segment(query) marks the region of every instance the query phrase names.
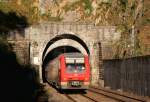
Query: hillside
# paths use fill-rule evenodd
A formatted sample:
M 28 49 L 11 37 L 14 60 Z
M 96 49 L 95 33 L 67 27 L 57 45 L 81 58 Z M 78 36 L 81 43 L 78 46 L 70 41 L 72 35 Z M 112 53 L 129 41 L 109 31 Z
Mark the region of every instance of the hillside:
M 148 49 L 150 40 L 149 39 L 149 25 L 150 21 L 149 16 L 150 15 L 149 10 L 150 1 L 148 0 L 13 0 L 13 2 L 0 2 L 0 10 L 3 12 L 16 12 L 17 15 L 21 16 L 25 16 L 30 24 L 36 24 L 42 22 L 48 21 L 59 22 L 91 22 L 95 24 L 96 25 L 101 25 L 108 26 L 110 25 L 117 26 L 117 30 L 121 32 L 122 36 L 120 40 L 113 44 L 112 45 L 114 58 L 118 57 L 127 56 L 127 57 L 134 56 L 145 55 L 150 54 Z M 134 36 L 131 34 L 135 34 L 134 35 L 135 42 L 131 41 L 131 36 Z M 135 30 L 134 31 L 134 33 L 132 27 L 134 26 Z

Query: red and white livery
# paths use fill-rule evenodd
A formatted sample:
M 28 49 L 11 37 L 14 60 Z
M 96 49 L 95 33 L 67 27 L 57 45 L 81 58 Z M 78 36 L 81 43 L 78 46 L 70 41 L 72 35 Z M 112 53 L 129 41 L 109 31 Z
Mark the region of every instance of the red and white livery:
M 84 55 L 80 53 L 66 53 L 62 54 L 53 60 L 49 62 L 46 68 L 45 73 L 46 80 L 51 84 L 55 85 L 57 88 L 64 89 L 88 89 L 90 82 L 90 68 L 89 59 L 88 55 Z

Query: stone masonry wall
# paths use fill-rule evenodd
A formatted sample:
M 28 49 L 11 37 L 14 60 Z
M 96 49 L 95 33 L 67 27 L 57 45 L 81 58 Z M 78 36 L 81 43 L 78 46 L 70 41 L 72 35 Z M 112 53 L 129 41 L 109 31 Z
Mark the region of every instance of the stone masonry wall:
M 13 49 L 13 50 L 16 54 L 17 59 L 19 63 L 23 65 L 28 64 L 30 63 L 29 56 L 29 42 L 28 42 L 24 40 L 25 41 L 9 41 L 9 42 L 11 45 Z
M 103 86 L 103 77 L 102 79 L 103 70 L 101 66 L 102 66 L 102 59 L 104 59 L 108 56 L 105 56 L 107 52 L 107 50 L 105 50 L 106 47 L 114 41 L 118 39 L 119 39 L 120 35 L 116 30 L 117 29 L 113 26 L 95 26 L 94 24 L 80 23 L 72 23 L 64 22 L 62 23 L 43 23 L 36 25 L 30 27 L 24 30 L 24 35 L 22 36 L 21 34 L 15 33 L 15 36 L 13 33 L 13 36 L 9 36 L 9 38 L 8 39 L 15 51 L 18 59 L 20 63 L 22 63 L 26 64 L 30 62 L 32 64 L 37 66 L 37 70 L 39 70 L 39 79 L 42 80 L 42 55 L 46 45 L 47 45 L 49 41 L 59 35 L 65 34 L 69 34 L 74 35 L 82 40 L 87 46 L 90 52 L 91 73 L 91 83 L 92 85 L 96 85 L 101 84 L 99 85 Z M 73 46 L 71 43 L 68 43 L 68 45 Z

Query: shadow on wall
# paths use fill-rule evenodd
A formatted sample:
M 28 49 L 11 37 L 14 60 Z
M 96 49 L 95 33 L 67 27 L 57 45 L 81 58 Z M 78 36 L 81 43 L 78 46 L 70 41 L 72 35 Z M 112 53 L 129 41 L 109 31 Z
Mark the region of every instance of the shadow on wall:
M 5 101 L 3 102 L 34 102 L 36 97 L 37 91 L 39 87 L 39 82 L 38 84 L 36 72 L 31 66 L 23 66 L 18 63 L 16 59 L 16 55 L 12 52 L 11 46 L 10 48 L 9 44 L 5 44 L 7 43 L 1 40 L 3 39 L 0 39 L 0 77 L 1 81 L 0 88 L 0 92 L 2 96 L 4 99 L 0 99 Z
M 1 11 L 0 12 L 0 86 L 1 102 L 3 99 L 3 102 L 34 102 L 36 97 L 37 92 L 39 88 L 39 84 L 37 80 L 37 75 L 35 69 L 28 65 L 20 65 L 17 60 L 16 55 L 12 50 L 12 46 L 9 44 L 8 43 L 6 39 L 5 39 L 8 33 L 12 31 L 17 31 L 22 33 L 18 33 L 20 34 L 24 34 L 22 31 L 29 25 L 26 18 L 22 16 L 18 16 L 15 12 L 5 13 Z M 21 35 L 23 36 L 25 35 Z
M 24 29 L 29 26 L 29 24 L 26 18 L 26 17 L 19 15 L 18 16 L 15 12 L 11 12 L 5 13 L 1 11 L 0 12 L 0 35 L 2 35 L 6 36 L 9 32 L 14 31 L 18 31 L 20 35 L 21 34 L 23 37 L 24 35 Z

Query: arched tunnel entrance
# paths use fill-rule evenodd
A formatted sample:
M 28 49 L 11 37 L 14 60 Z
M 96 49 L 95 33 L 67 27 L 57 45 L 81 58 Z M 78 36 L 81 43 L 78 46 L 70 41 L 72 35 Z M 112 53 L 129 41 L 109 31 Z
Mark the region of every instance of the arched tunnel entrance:
M 46 82 L 45 75 L 45 69 L 47 64 L 51 61 L 57 57 L 61 54 L 65 53 L 69 53 L 76 52 L 81 53 L 86 55 L 90 55 L 90 52 L 86 44 L 83 40 L 76 36 L 71 34 L 61 34 L 63 35 L 58 35 L 54 38 L 48 42 L 43 52 L 42 57 L 42 78 L 43 82 Z

